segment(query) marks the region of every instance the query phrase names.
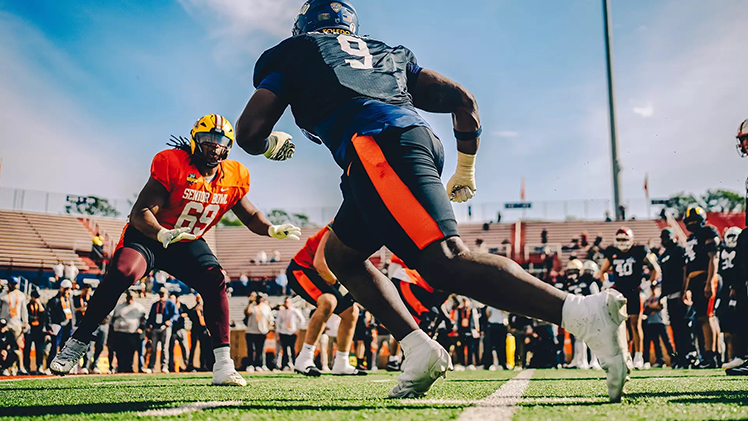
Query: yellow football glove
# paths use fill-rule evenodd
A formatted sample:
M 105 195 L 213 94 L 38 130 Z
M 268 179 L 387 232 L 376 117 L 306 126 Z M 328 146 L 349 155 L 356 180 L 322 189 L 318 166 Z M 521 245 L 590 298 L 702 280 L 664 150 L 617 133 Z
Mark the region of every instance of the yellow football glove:
M 268 230 L 268 233 L 270 237 L 278 239 L 287 239 L 299 240 L 301 233 L 301 229 L 291 224 L 284 224 L 282 225 L 271 225 Z
M 186 227 L 169 230 L 163 228 L 158 232 L 157 237 L 158 241 L 162 243 L 162 244 L 165 249 L 171 244 L 181 241 L 189 241 L 194 240 L 198 237 L 187 232 L 192 228 Z
M 272 132 L 270 136 L 267 138 L 269 143 L 268 148 L 264 155 L 268 159 L 276 161 L 283 161 L 292 157 L 295 151 L 295 144 L 291 142 L 292 136 L 284 132 Z
M 457 167 L 454 175 L 449 180 L 447 186 L 447 191 L 451 201 L 459 203 L 465 202 L 474 197 L 476 191 L 475 172 L 475 161 L 476 155 L 470 155 L 458 151 Z

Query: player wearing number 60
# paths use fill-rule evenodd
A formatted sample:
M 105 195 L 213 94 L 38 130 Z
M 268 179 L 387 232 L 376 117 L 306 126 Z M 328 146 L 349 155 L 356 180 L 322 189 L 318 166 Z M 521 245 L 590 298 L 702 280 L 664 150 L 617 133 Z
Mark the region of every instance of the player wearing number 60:
M 249 172 L 245 166 L 227 158 L 234 141 L 234 131 L 230 122 L 218 114 L 203 116 L 194 126 L 189 140 L 173 137 L 172 149 L 159 152 L 153 160 L 150 177 L 135 203 L 111 262 L 109 269 L 90 302 L 85 315 L 72 337 L 50 365 L 51 371 L 57 374 L 67 374 L 80 360 L 100 322 L 113 310 L 121 294 L 131 285 L 153 269 L 165 270 L 200 293 L 205 303 L 204 317 L 212 338 L 215 357 L 213 385 L 245 386 L 246 382 L 236 371 L 230 356 L 229 339 L 229 308 L 224 277 L 217 259 L 202 236 L 230 210 L 254 233 L 279 239 L 299 239 L 300 229 L 292 225 L 272 225 L 263 214 L 256 209 L 247 196 L 250 184 Z

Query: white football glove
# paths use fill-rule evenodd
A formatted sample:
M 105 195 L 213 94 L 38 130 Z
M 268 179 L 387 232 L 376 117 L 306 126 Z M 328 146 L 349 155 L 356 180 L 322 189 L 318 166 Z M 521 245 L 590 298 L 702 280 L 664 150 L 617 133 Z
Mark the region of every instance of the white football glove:
M 176 242 L 187 240 L 188 241 L 195 240 L 197 236 L 188 233 L 191 229 L 188 227 L 179 228 L 170 230 L 163 228 L 158 232 L 157 237 L 158 241 L 162 243 L 163 246 L 166 250 L 167 246 Z
M 454 175 L 449 180 L 447 186 L 447 191 L 451 201 L 459 203 L 465 202 L 474 197 L 476 191 L 475 172 L 475 159 L 476 155 L 470 155 L 458 151 L 457 167 Z
M 300 238 L 301 232 L 300 228 L 295 226 L 291 224 L 285 224 L 281 225 L 271 225 L 268 230 L 269 236 L 276 239 L 288 239 L 299 240 Z
M 264 155 L 268 159 L 276 161 L 283 161 L 292 157 L 295 150 L 295 144 L 291 142 L 292 136 L 284 132 L 272 132 L 270 136 L 267 138 L 269 143 L 268 148 Z

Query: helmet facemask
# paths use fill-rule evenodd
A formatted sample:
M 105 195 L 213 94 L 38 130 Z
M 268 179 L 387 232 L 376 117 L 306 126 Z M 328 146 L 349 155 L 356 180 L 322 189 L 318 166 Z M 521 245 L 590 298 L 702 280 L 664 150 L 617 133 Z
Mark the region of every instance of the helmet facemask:
M 736 248 L 738 245 L 738 239 L 742 231 L 739 227 L 731 227 L 726 230 L 724 237 L 724 243 L 727 248 Z
M 228 158 L 229 153 L 233 143 L 232 139 L 218 133 L 207 133 L 204 132 L 195 134 L 195 151 L 194 156 L 198 158 L 211 168 L 215 167 Z
M 745 157 L 748 156 L 748 134 L 745 135 L 736 137 L 737 141 L 736 149 L 741 157 Z

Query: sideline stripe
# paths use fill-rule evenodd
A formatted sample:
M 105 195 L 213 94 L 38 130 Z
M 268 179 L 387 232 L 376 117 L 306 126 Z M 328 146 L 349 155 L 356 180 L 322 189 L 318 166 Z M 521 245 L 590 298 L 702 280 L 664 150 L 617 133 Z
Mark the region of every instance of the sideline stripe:
M 472 421 L 476 420 L 480 421 L 493 420 L 511 420 L 516 409 L 516 405 L 522 397 L 527 388 L 534 373 L 533 369 L 522 371 L 516 376 L 503 385 L 494 393 L 478 402 L 476 406 L 466 409 L 457 420 L 460 421 Z
M 241 405 L 242 401 L 210 401 L 208 402 L 197 402 L 178 407 L 150 410 L 136 413 L 139 416 L 173 416 L 201 410 L 219 407 Z

